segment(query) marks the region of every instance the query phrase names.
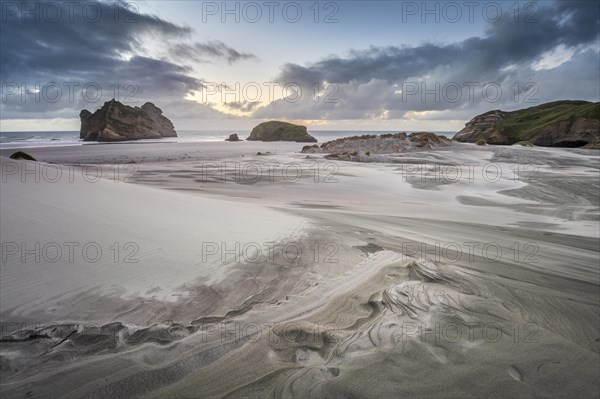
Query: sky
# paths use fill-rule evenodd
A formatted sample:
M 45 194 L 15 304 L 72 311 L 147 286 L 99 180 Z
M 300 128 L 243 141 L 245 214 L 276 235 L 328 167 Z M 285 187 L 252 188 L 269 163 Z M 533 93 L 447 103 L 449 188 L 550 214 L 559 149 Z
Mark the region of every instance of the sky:
M 283 120 L 303 124 L 314 130 L 413 131 L 418 130 L 459 131 L 470 118 L 493 109 L 514 110 L 563 99 L 600 101 L 600 3 L 596 1 L 184 1 L 13 1 L 1 0 L 0 49 L 0 131 L 80 130 L 79 112 L 84 108 L 94 112 L 112 97 L 130 106 L 139 106 L 149 101 L 161 108 L 178 130 L 248 130 L 264 120 Z

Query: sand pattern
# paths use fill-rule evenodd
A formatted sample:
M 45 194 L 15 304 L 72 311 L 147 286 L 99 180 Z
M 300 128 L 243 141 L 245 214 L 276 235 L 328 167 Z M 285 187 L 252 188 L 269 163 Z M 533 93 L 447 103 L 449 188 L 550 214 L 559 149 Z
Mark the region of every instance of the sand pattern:
M 54 262 L 42 253 L 39 263 L 4 249 L 0 273 L 2 335 L 0 349 L 1 397 L 314 397 L 495 397 L 499 396 L 596 397 L 600 394 L 600 341 L 599 155 L 592 150 L 480 146 L 465 144 L 397 156 L 391 162 L 366 164 L 326 160 L 321 154 L 300 154 L 301 143 L 236 143 L 98 145 L 34 150 L 32 154 L 45 165 L 72 165 L 75 177 L 54 182 L 25 180 L 19 172 L 5 174 L 1 192 L 2 243 L 95 242 L 107 253 L 96 262 L 83 259 Z M 27 162 L 9 160 L 2 151 L 0 160 L 3 171 L 22 170 Z M 80 174 L 91 163 L 105 174 L 92 184 Z M 136 263 L 122 263 L 129 242 L 137 243 Z M 135 173 L 109 174 L 116 166 L 135 165 Z M 118 241 L 121 261 L 115 263 L 111 245 Z

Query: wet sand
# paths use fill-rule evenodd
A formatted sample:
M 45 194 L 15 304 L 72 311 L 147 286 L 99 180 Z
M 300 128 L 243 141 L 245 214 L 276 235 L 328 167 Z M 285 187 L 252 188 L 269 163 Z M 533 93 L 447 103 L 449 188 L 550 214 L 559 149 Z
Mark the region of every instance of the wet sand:
M 318 155 L 299 154 L 302 143 L 231 143 L 98 145 L 27 150 L 42 163 L 17 162 L 2 158 L 1 227 L 3 247 L 0 312 L 2 325 L 0 394 L 4 397 L 367 397 L 595 397 L 599 396 L 600 344 L 600 244 L 599 187 L 600 159 L 597 151 L 456 144 L 448 148 L 400 155 L 385 163 L 331 162 Z M 83 256 L 53 262 L 52 243 L 74 242 L 97 245 L 105 251 L 97 262 Z M 32 249 L 40 242 L 40 261 L 22 252 L 21 243 Z M 66 173 L 54 183 L 49 170 L 58 166 Z M 122 260 L 132 252 L 127 243 L 138 245 L 133 264 Z M 114 244 L 121 250 L 116 262 Z

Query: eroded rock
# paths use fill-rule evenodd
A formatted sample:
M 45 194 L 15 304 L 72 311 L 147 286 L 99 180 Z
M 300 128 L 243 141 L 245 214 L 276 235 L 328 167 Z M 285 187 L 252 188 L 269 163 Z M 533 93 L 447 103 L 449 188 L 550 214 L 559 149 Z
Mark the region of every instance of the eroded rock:
M 162 114 L 162 110 L 149 102 L 139 107 L 131 107 L 123 104 L 113 99 L 107 102 L 93 114 L 89 111 L 84 109 L 80 113 L 81 125 L 80 138 L 86 141 L 101 141 L 106 142 L 145 139 L 156 139 L 166 137 L 176 137 L 177 135 L 170 120 Z

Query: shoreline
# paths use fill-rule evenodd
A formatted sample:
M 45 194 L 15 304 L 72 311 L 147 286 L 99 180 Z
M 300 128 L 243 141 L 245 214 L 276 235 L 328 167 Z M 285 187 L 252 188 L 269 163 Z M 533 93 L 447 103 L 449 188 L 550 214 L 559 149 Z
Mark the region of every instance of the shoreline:
M 226 131 L 217 131 L 212 130 L 200 131 L 192 130 L 184 131 L 180 131 L 180 136 L 160 139 L 150 139 L 128 140 L 112 142 L 79 141 L 70 143 L 58 144 L 52 144 L 52 141 L 61 141 L 56 138 L 38 146 L 25 146 L 19 145 L 19 141 L 0 143 L 0 151 L 7 150 L 34 148 L 47 148 L 69 146 L 94 145 L 99 144 L 128 144 L 177 143 L 181 144 L 200 143 L 216 143 L 226 141 L 230 134 L 234 133 L 244 136 L 240 141 L 246 141 L 245 137 L 251 133 L 247 132 L 242 134 L 239 129 Z M 322 143 L 330 140 L 364 134 L 381 134 L 392 133 L 392 131 L 369 131 L 359 130 L 355 131 L 337 130 L 316 130 L 312 132 L 317 135 L 318 143 Z M 79 137 L 79 131 L 26 131 L 22 132 L 0 132 L 0 136 L 5 137 L 4 135 L 36 135 L 69 134 L 77 138 Z M 436 133 L 450 138 L 455 133 L 450 131 L 440 131 Z M 340 133 L 345 134 L 340 137 Z M 216 137 L 217 134 L 221 136 Z

